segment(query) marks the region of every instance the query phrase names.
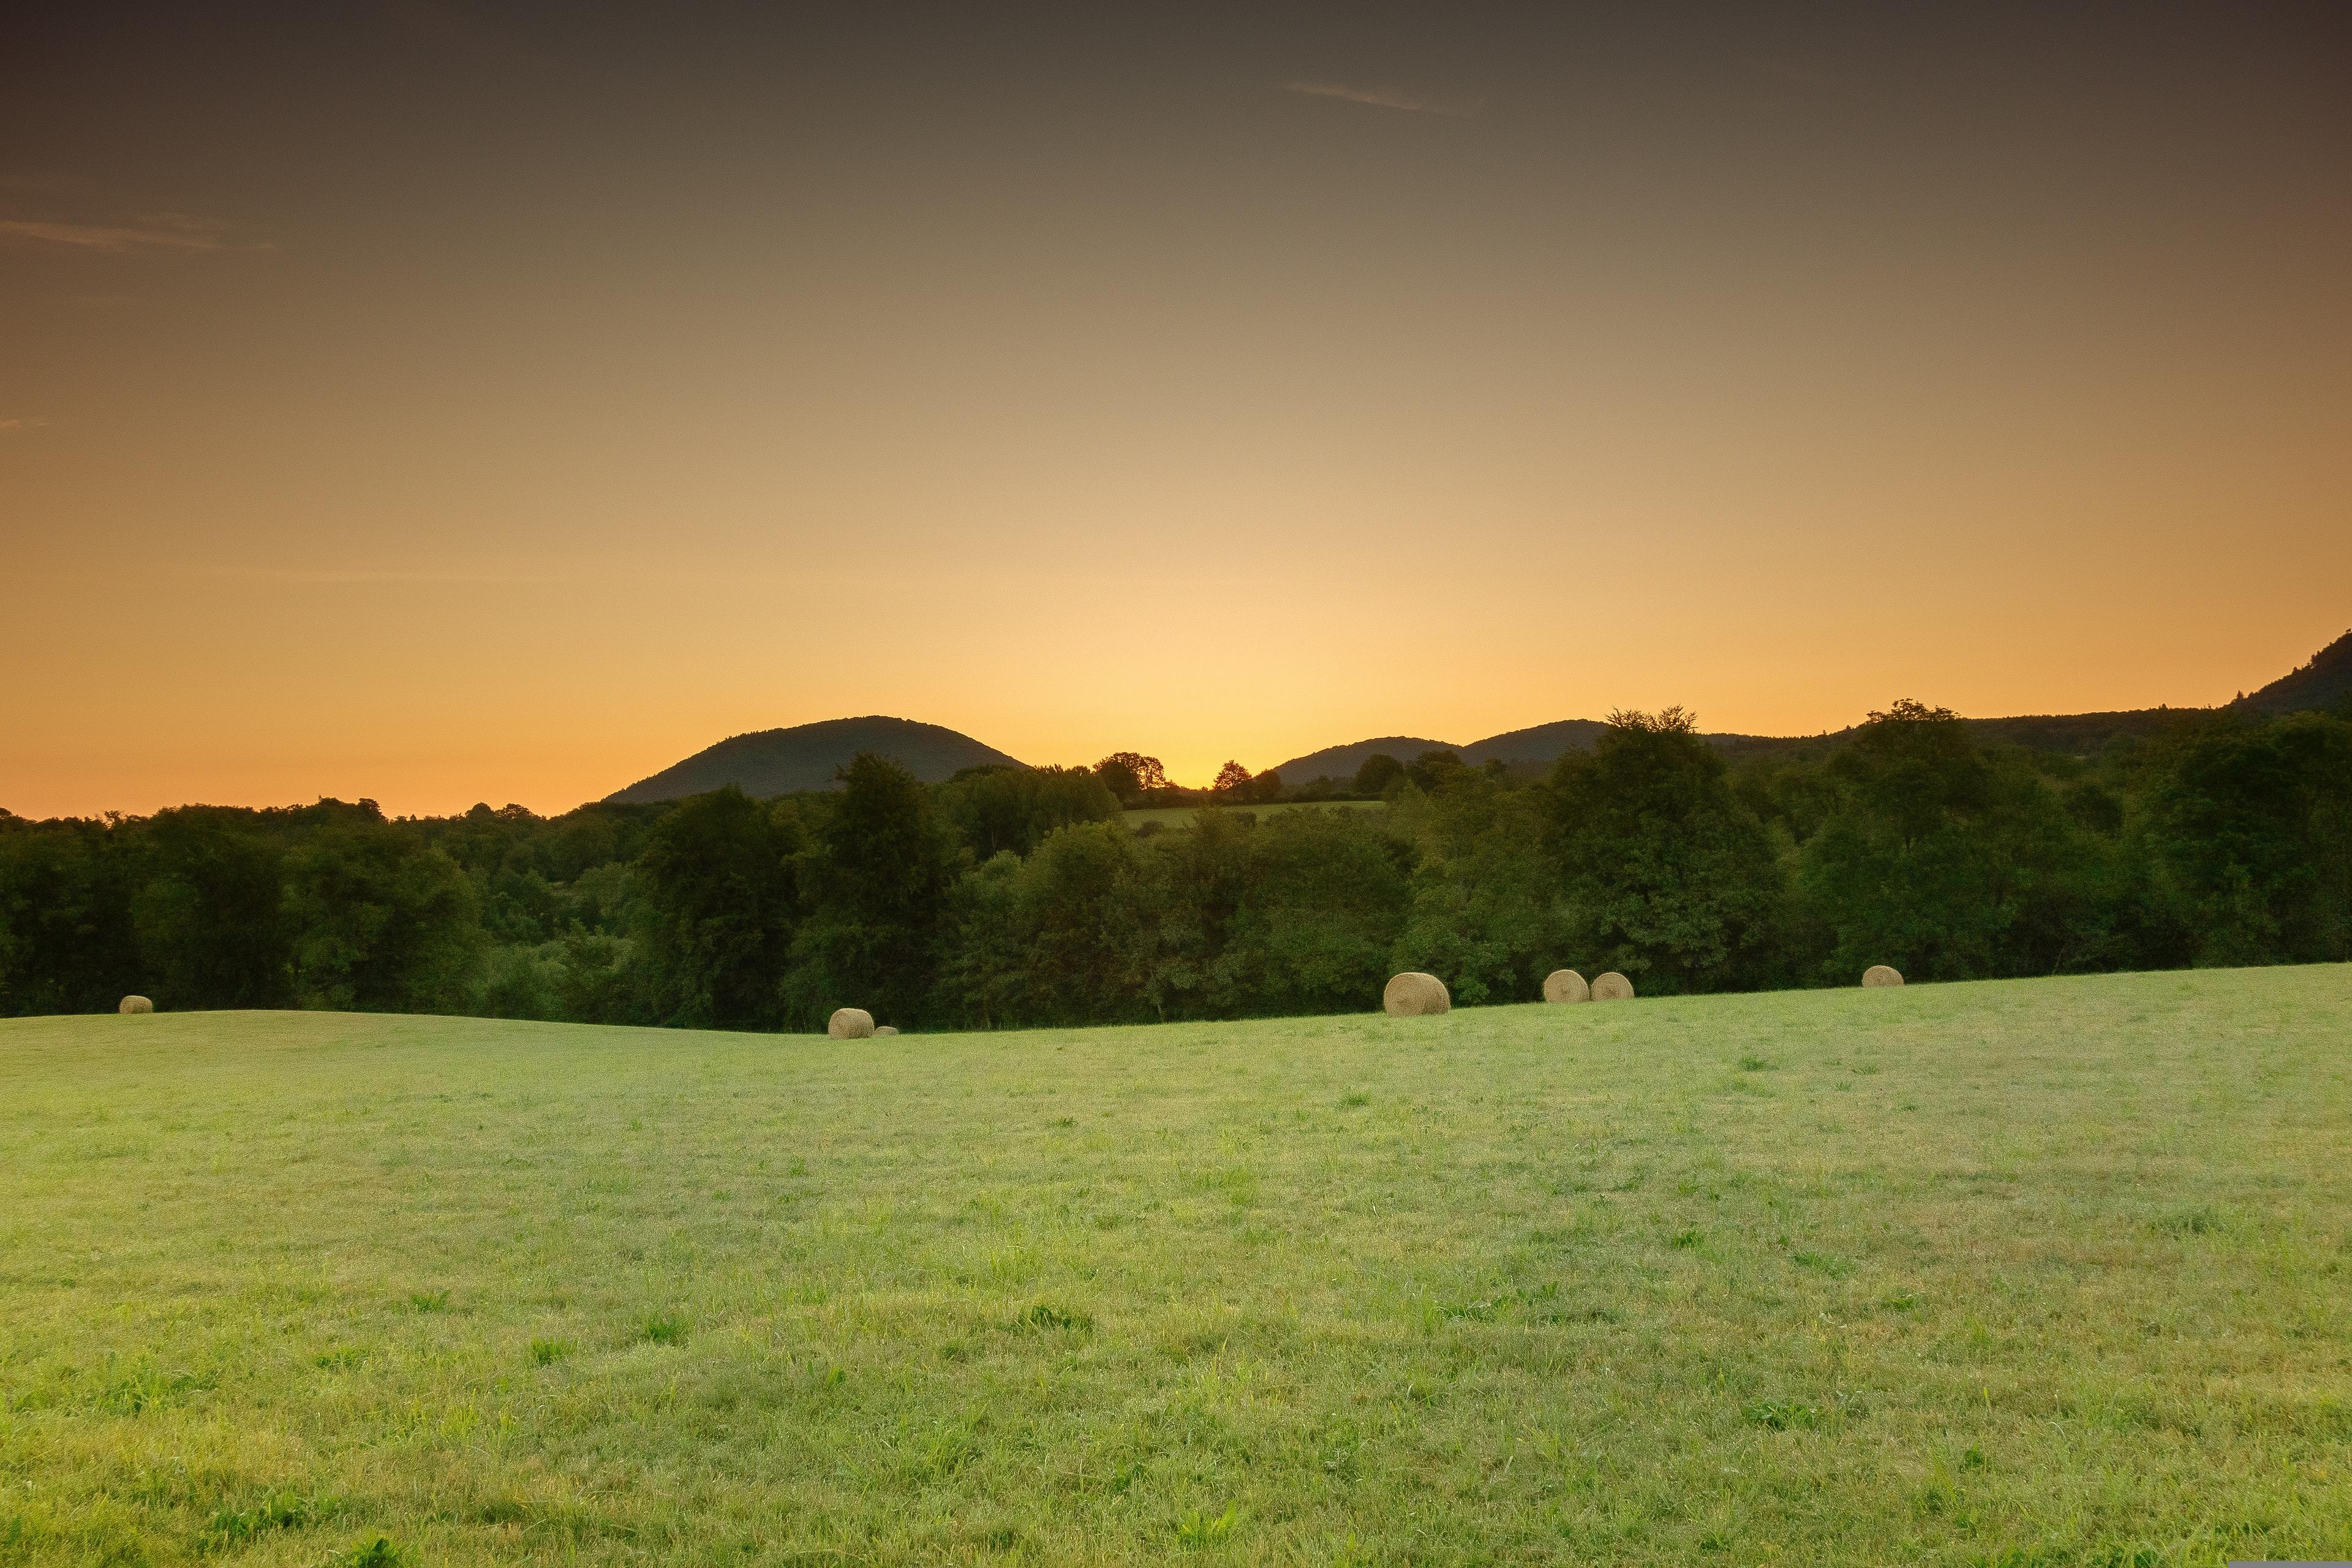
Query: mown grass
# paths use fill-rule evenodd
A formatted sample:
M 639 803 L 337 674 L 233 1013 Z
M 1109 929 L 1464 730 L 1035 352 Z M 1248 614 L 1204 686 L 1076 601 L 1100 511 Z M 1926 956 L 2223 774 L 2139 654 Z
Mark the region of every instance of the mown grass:
M 67 1018 L 0 1023 L 0 1559 L 18 1563 L 1000 1562 L 2189 1564 L 2352 1553 L 2352 971 L 2335 968 L 2139 976 L 1259 1023 L 841 1042 L 457 1020 L 290 1015 Z

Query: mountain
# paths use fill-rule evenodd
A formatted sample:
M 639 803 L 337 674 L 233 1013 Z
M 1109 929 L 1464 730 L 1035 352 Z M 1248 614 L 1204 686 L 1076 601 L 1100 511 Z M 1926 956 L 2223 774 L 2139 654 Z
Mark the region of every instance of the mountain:
M 1464 763 L 1479 767 L 1490 760 L 1509 763 L 1532 763 L 1549 764 L 1567 751 L 1589 749 L 1607 726 L 1599 721 L 1572 719 L 1502 733 L 1459 749 Z
M 1280 764 L 1277 770 L 1286 784 L 1300 784 L 1323 776 L 1345 784 L 1369 756 L 1383 752 L 1407 763 L 1426 750 L 1450 751 L 1474 767 L 1496 761 L 1515 768 L 1548 766 L 1567 751 L 1589 749 L 1608 726 L 1599 720 L 1570 719 L 1507 732 L 1465 745 L 1425 738 L 1390 736 L 1327 748 Z M 1711 743 L 1727 751 L 1783 744 L 1778 740 L 1726 733 L 1703 736 Z
M 824 721 L 733 736 L 604 798 L 611 804 L 637 804 L 674 800 L 734 784 L 757 798 L 833 786 L 837 770 L 863 750 L 894 759 L 926 783 L 943 782 L 962 768 L 993 765 L 1025 765 L 969 736 L 940 726 L 879 715 Z
M 2352 694 L 2352 631 L 2347 631 L 2302 667 L 2252 693 L 2241 696 L 2230 706 L 2267 715 L 2330 708 Z
M 836 720 L 732 737 L 605 798 L 616 804 L 673 800 L 734 784 L 758 797 L 832 786 L 836 771 L 862 750 L 896 759 L 925 782 L 942 782 L 964 767 L 1026 765 L 973 739 L 944 727 L 888 717 Z M 1589 748 L 1606 726 L 1597 720 L 1570 719 L 1499 734 L 1465 745 L 1425 737 L 1385 736 L 1325 748 L 1278 764 L 1285 784 L 1298 786 L 1319 777 L 1348 782 L 1368 757 L 1383 752 L 1407 763 L 1428 750 L 1452 751 L 1472 766 L 1497 761 L 1517 770 L 1547 766 L 1566 752 Z M 2032 749 L 2090 756 L 2116 737 L 2139 738 L 2160 734 L 2210 709 L 2158 709 L 2069 715 L 2032 715 L 1969 721 L 1982 738 Z M 2238 710 L 2266 715 L 2326 708 L 2352 697 L 2352 632 L 2347 632 L 2299 668 L 2226 706 Z M 1734 757 L 1834 743 L 1844 731 L 1821 736 L 1778 738 L 1713 732 L 1701 737 Z
M 1430 749 L 1450 750 L 1475 767 L 1494 760 L 1517 767 L 1548 765 L 1567 751 L 1588 749 L 1606 726 L 1599 721 L 1570 719 L 1497 735 L 1465 746 L 1422 738 L 1387 737 L 1326 748 L 1278 765 L 1285 784 L 1297 785 L 1323 775 L 1345 783 L 1368 756 L 1383 752 L 1405 763 Z M 2206 710 L 2163 708 L 2069 715 L 2029 715 L 1968 721 L 1982 739 L 2042 751 L 2092 756 L 2116 737 L 2139 739 L 2161 734 Z M 2225 706 L 2263 716 L 2326 709 L 2352 697 L 2352 632 L 2347 632 L 2294 671 Z M 1738 757 L 1833 742 L 1851 731 L 1820 736 L 1780 738 L 1709 732 L 1701 737 L 1721 751 Z
M 1410 762 L 1425 751 L 1459 749 L 1451 742 L 1424 738 L 1393 736 L 1375 738 L 1348 744 L 1326 748 L 1280 764 L 1277 770 L 1286 784 L 1302 784 L 1321 776 L 1342 782 L 1351 780 L 1355 773 L 1372 754 L 1385 753 L 1402 762 Z

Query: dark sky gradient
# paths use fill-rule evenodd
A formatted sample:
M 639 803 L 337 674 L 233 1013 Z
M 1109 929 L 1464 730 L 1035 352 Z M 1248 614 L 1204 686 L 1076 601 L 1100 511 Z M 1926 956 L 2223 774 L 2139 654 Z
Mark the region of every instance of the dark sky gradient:
M 1908 693 L 1981 714 L 2213 701 L 2284 671 L 2352 619 L 2352 7 L 852 7 L 820 20 L 742 7 L 400 5 L 53 12 L 16 23 L 0 68 L 0 513 L 10 575 L 0 805 L 34 813 L 368 795 L 407 811 L 509 799 L 560 809 L 737 731 L 877 710 L 948 723 L 1034 761 L 1155 750 L 1187 779 L 1379 731 L 1456 736 L 1681 700 L 1715 729 L 1815 731 Z

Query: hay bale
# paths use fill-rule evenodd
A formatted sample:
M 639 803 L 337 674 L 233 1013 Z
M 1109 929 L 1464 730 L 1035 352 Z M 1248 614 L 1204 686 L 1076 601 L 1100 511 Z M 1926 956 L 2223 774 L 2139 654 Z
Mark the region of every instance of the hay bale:
M 1384 988 L 1383 1007 L 1388 1016 L 1400 1017 L 1440 1015 L 1450 1011 L 1450 994 L 1444 984 L 1435 976 L 1422 972 L 1404 972 L 1392 977 Z
M 830 1037 L 836 1039 L 864 1038 L 872 1037 L 877 1031 L 871 1014 L 862 1008 L 844 1007 L 835 1011 L 829 1020 L 826 1032 Z
M 1892 967 L 1885 964 L 1874 964 L 1866 969 L 1860 983 L 1865 988 L 1901 987 L 1905 983 L 1900 973 Z
M 1631 982 L 1620 973 L 1612 971 L 1604 973 L 1591 982 L 1590 991 L 1591 1000 L 1598 1002 L 1633 999 L 1636 994 Z
M 1543 984 L 1542 994 L 1546 1003 L 1581 1003 L 1591 999 L 1591 988 L 1579 973 L 1571 969 L 1560 969 L 1548 975 Z
M 126 1015 L 152 1013 L 154 1009 L 151 999 L 142 995 L 131 994 L 123 996 L 119 1005 L 119 1013 Z
M 897 1027 L 889 1026 L 877 1026 L 873 1032 L 875 1037 L 896 1037 L 899 1032 Z

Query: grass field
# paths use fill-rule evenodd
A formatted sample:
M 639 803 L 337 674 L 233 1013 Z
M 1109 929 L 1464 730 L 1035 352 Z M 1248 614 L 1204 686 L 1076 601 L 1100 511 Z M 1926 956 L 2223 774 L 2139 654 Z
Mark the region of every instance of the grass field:
M 1240 1024 L 853 1042 L 323 1014 L 0 1021 L 0 1560 L 29 1563 L 1082 1562 L 2173 1564 L 2352 1555 L 2352 969 L 2161 974 Z
M 1301 810 L 1347 810 L 1381 812 L 1387 809 L 1384 801 L 1281 802 L 1246 805 L 1205 807 L 1192 805 L 1136 808 L 1124 812 L 1125 824 L 1132 828 L 1152 821 L 1171 828 L 1190 823 L 1202 809 L 1264 816 Z

